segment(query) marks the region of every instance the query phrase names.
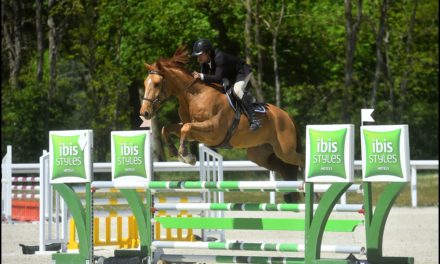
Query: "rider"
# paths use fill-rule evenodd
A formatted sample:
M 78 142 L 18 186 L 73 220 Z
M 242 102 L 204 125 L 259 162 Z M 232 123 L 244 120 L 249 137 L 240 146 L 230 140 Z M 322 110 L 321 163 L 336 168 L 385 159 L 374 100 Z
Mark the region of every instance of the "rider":
M 239 99 L 248 117 L 250 125 L 250 130 L 253 131 L 261 127 L 260 121 L 255 117 L 253 104 L 254 99 L 250 92 L 246 90 L 246 86 L 252 74 L 250 65 L 246 64 L 244 60 L 241 59 L 217 49 L 214 50 L 209 40 L 207 39 L 199 39 L 194 43 L 192 56 L 196 57 L 201 66 L 200 73 L 195 71 L 192 73 L 194 78 L 199 79 L 208 83 L 217 83 L 226 87 L 233 82 L 233 93 L 235 97 Z

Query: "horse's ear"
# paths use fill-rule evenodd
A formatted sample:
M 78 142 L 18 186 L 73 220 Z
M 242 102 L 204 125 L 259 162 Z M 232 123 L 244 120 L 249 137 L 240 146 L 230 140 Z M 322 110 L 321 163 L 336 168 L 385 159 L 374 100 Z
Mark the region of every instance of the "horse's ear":
M 149 71 L 150 71 L 154 68 L 153 67 L 145 62 L 144 63 L 144 67 Z
M 164 69 L 164 68 L 161 62 L 161 60 L 158 60 L 156 63 L 157 70 L 158 69 L 161 73 Z

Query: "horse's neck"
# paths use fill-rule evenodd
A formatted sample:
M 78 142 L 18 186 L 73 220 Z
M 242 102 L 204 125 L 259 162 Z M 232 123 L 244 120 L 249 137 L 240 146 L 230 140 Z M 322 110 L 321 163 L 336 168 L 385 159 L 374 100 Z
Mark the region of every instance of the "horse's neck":
M 183 123 L 191 122 L 192 118 L 191 113 L 191 106 L 200 107 L 200 103 L 205 104 L 205 102 L 207 106 L 211 106 L 212 102 L 208 102 L 217 96 L 221 96 L 221 92 L 217 89 L 209 86 L 200 81 L 188 80 L 175 80 L 174 86 L 172 90 L 172 94 L 178 98 L 179 104 L 179 108 L 178 112 L 181 119 Z
M 219 93 L 220 95 L 220 92 L 216 90 L 216 89 L 205 84 L 199 81 L 189 80 L 190 81 L 185 80 L 180 82 L 178 81 L 177 83 L 186 83 L 183 86 L 176 84 L 174 90 L 173 88 L 173 93 L 178 99 L 180 104 L 190 105 L 192 101 L 201 99 L 209 94 L 214 93 Z

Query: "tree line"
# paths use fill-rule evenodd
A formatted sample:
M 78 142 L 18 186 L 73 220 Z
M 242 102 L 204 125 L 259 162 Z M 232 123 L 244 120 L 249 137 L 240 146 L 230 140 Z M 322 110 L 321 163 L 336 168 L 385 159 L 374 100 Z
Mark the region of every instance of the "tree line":
M 43 149 L 48 149 L 48 130 L 93 129 L 95 161 L 110 161 L 110 131 L 140 129 L 139 111 L 144 79 L 147 74 L 142 62 L 152 63 L 160 57 L 171 57 L 177 47 L 184 45 L 190 50 L 194 41 L 201 37 L 210 39 L 216 47 L 244 58 L 254 68 L 250 88 L 258 100 L 275 104 L 293 116 L 304 132 L 307 124 L 351 123 L 360 126 L 360 108 L 375 108 L 376 124 L 408 124 L 410 132 L 411 159 L 438 159 L 438 0 L 376 0 L 372 1 L 354 0 L 335 1 L 237 0 L 210 1 L 206 0 L 149 1 L 121 0 L 34 0 L 2 0 L 2 127 L 1 131 L 2 155 L 6 150 L 6 145 L 13 145 L 15 162 L 36 162 Z M 162 108 L 153 123 L 158 136 L 163 124 L 178 120 L 176 100 L 170 100 Z M 156 160 L 166 160 L 168 156 L 157 136 L 154 150 Z M 196 61 L 192 60 L 187 68 L 198 69 Z M 356 159 L 360 157 L 357 147 Z

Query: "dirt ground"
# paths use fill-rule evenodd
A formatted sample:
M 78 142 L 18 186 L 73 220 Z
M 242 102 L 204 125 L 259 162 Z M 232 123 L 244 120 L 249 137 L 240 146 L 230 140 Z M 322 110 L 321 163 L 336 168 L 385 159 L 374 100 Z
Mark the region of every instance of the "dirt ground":
M 413 256 L 416 264 L 428 264 L 439 263 L 439 207 L 417 208 L 394 207 L 391 211 L 385 228 L 383 250 L 383 256 Z M 18 263 L 23 264 L 36 264 L 51 263 L 51 255 L 23 255 L 19 244 L 32 245 L 38 245 L 38 224 L 25 223 L 1 224 L 1 263 L 8 264 Z M 303 243 L 302 232 L 277 232 L 257 231 L 226 231 L 226 240 L 235 240 L 251 242 L 282 242 Z M 365 245 L 364 227 L 360 226 L 352 233 L 325 233 L 322 244 L 361 245 Z M 353 213 L 332 213 L 331 218 L 352 219 L 361 219 L 362 215 L 353 215 Z M 95 254 L 109 257 L 113 250 L 102 248 L 96 248 Z M 302 214 L 288 215 L 284 213 L 270 213 L 270 217 L 290 217 L 301 218 Z M 321 257 L 338 258 L 343 258 L 347 256 L 322 253 Z M 259 213 L 249 213 L 244 217 L 260 216 L 269 217 L 264 211 Z M 215 254 L 233 255 L 246 255 L 231 251 L 222 251 Z M 243 218 L 243 212 L 224 212 L 226 217 L 236 216 L 240 213 Z M 205 251 L 189 250 L 191 254 L 209 254 Z M 178 254 L 189 251 L 178 250 L 169 250 L 167 251 Z M 303 253 L 292 253 L 287 256 L 302 256 Z M 256 252 L 252 255 L 270 255 L 263 252 Z M 354 255 L 360 259 L 366 256 Z

